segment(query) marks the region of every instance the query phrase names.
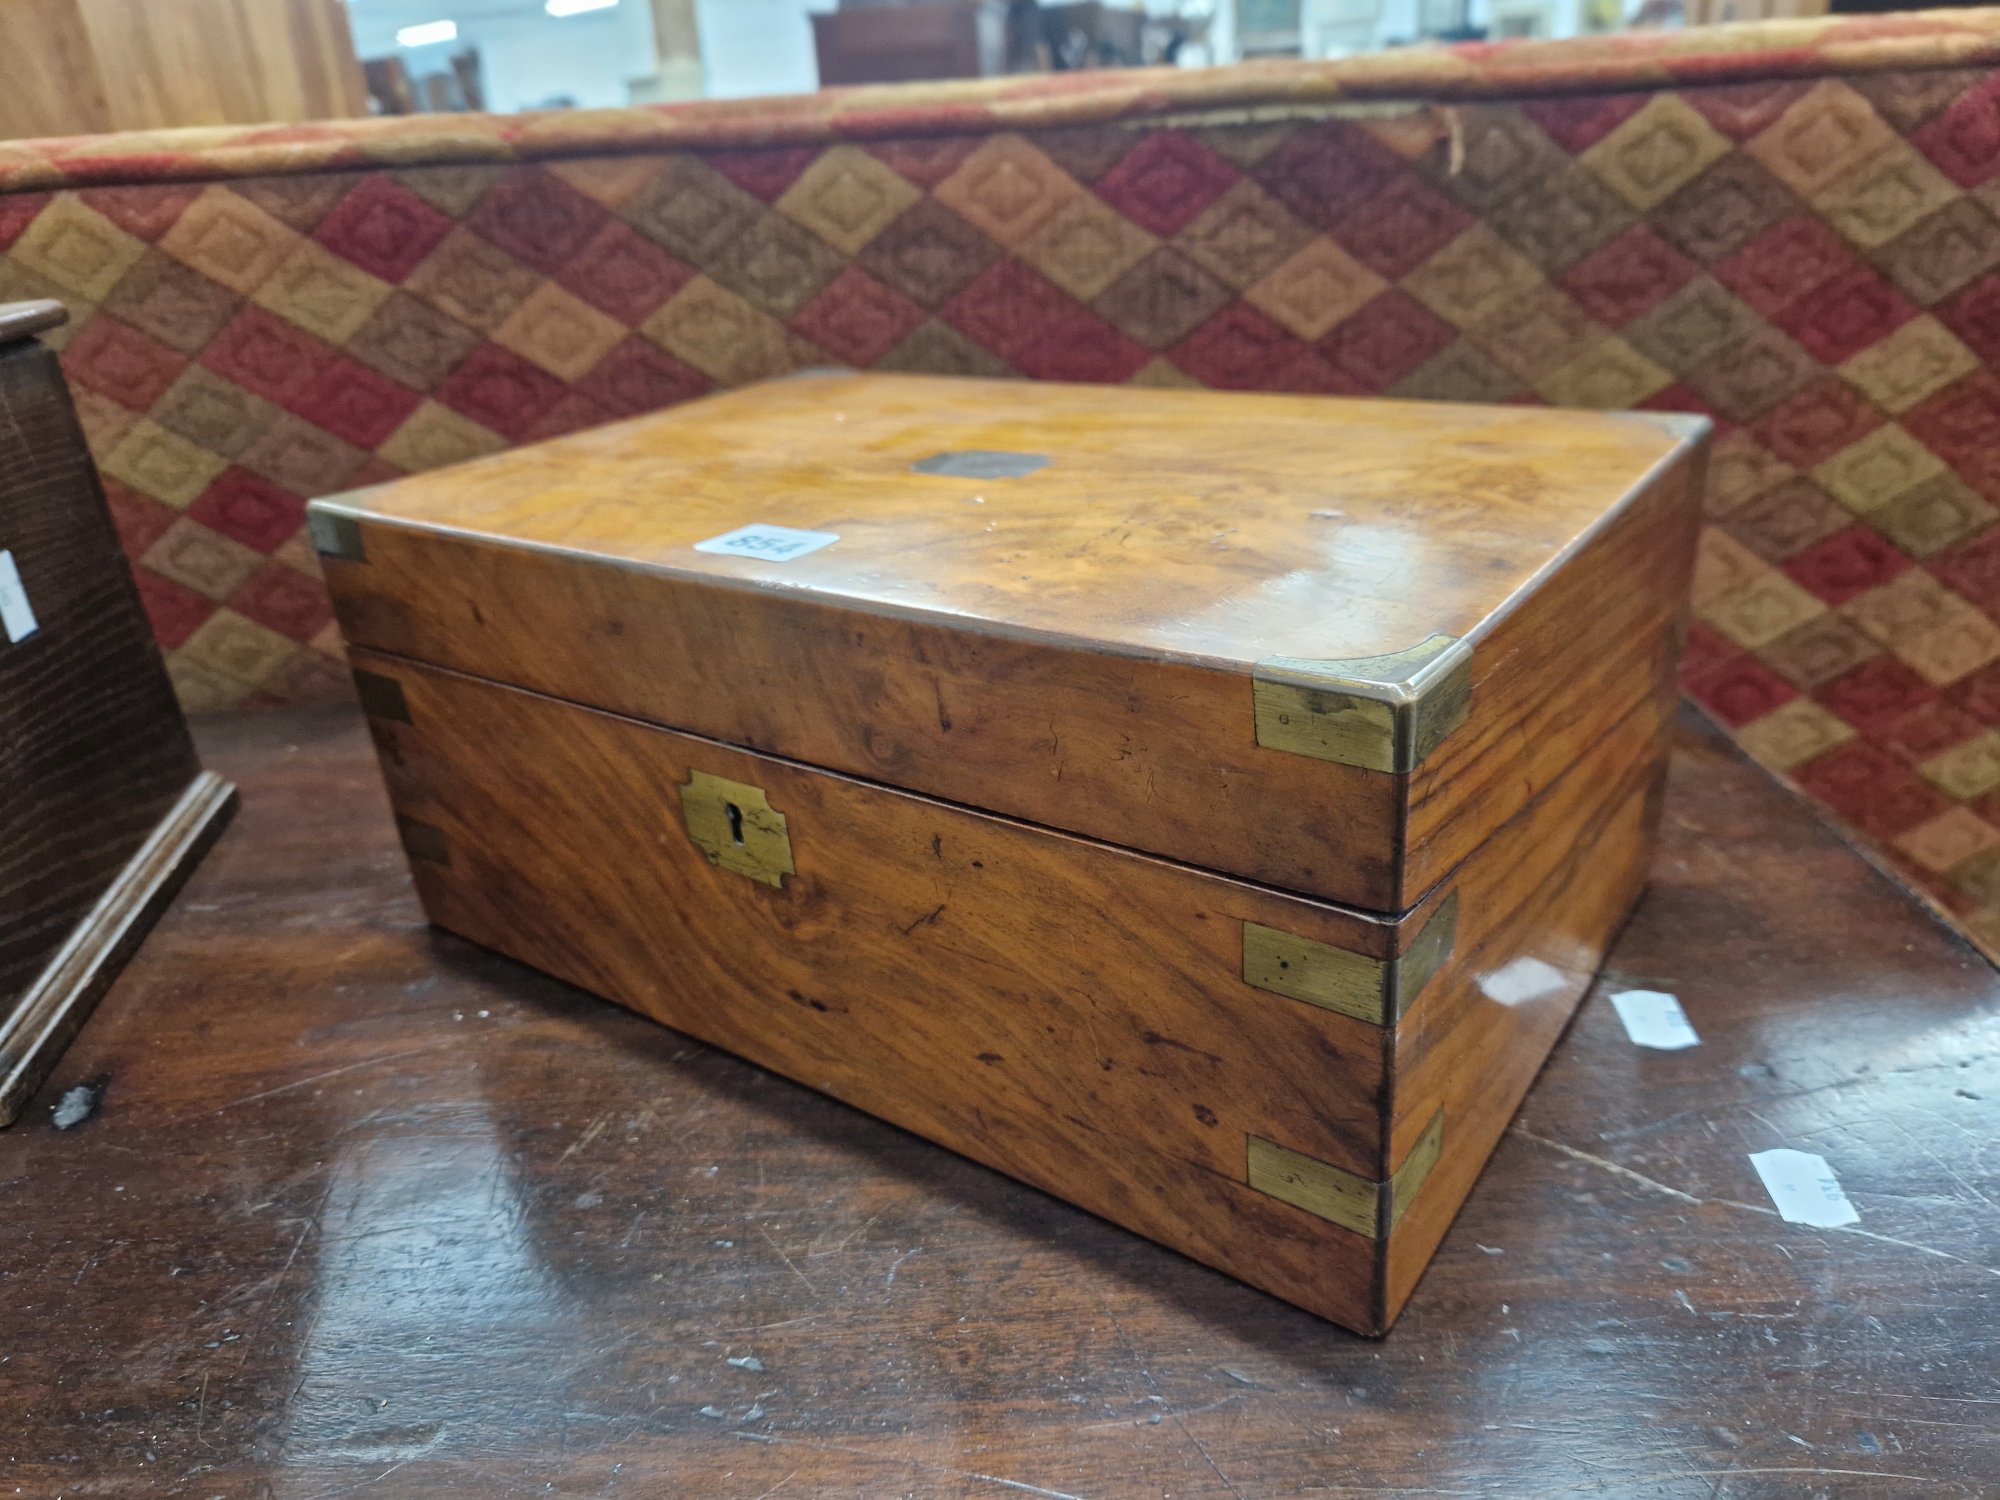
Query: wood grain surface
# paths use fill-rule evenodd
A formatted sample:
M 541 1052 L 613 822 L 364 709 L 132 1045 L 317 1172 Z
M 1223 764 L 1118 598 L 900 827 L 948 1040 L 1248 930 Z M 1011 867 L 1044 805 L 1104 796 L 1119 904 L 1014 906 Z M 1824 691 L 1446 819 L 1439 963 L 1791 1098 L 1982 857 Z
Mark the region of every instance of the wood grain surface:
M 237 803 L 232 785 L 205 771 L 194 778 L 88 911 L 79 918 L 64 942 L 0 1017 L 0 1126 L 11 1125 L 171 900 L 229 822 Z
M 101 133 L 114 128 L 112 111 L 94 55 L 92 41 L 75 0 L 0 0 L 0 54 L 17 61 L 8 71 L 7 87 L 0 91 L 0 140 Z
M 342 0 L 72 0 L 89 35 L 116 131 L 208 124 L 282 122 L 359 117 L 368 113 L 365 89 Z
M 357 515 L 363 562 L 328 559 L 329 583 L 350 641 L 1242 876 L 1381 911 L 1402 911 L 1634 705 L 1669 680 L 1692 545 L 1700 421 L 1511 408 L 873 376 L 778 381 L 369 490 L 325 512 Z M 1437 634 L 1472 641 L 1472 716 L 1415 781 L 1259 746 L 1251 680 L 1259 661 L 1352 659 L 1405 650 Z M 785 563 L 697 553 L 692 545 L 755 521 L 838 535 L 841 541 Z M 972 479 L 911 471 L 926 457 L 961 451 L 1031 453 L 1053 461 L 1020 478 Z
M 250 124 L 351 118 L 367 114 L 367 97 L 342 0 L 0 0 L 0 48 L 15 63 L 0 101 L 0 138 L 80 135 L 201 125 Z
M 1690 728 L 1679 743 L 1649 891 L 1390 1336 L 1368 1341 L 832 1100 L 424 925 L 361 721 L 346 712 L 249 714 L 197 727 L 208 765 L 242 785 L 245 808 L 6 1143 L 0 1174 L 0 1460 L 23 1495 L 492 1497 L 683 1495 L 700 1499 L 1235 1500 L 1392 1495 L 1518 1500 L 1984 1500 L 2000 1467 L 1994 1244 L 2000 1241 L 2000 984 L 1991 970 L 1715 734 Z M 1745 1155 L 1778 1145 L 1824 1153 L 1863 1216 L 1849 1232 L 1785 1224 L 1772 1213 Z M 1672 1054 L 1633 1048 L 1603 995 L 1634 986 L 1678 993 L 1703 1043 Z M 103 1090 L 95 1117 L 56 1131 L 50 1108 L 79 1085 Z
M 425 910 L 434 922 L 827 1092 L 1352 1327 L 1379 1332 L 1391 1316 L 1375 1241 L 1246 1187 L 1250 1141 L 1264 1141 L 1374 1182 L 1389 1179 L 1441 1109 L 1450 1164 L 1416 1200 L 1426 1211 L 1389 1238 L 1405 1262 L 1421 1266 L 1584 987 L 1644 873 L 1650 828 L 1637 814 L 1662 765 L 1664 719 L 1653 701 L 1613 728 L 1535 803 L 1507 823 L 1413 913 L 1394 921 L 1261 888 L 394 658 L 358 650 L 354 660 L 383 716 L 371 720 Z M 1381 959 L 1407 952 L 1447 897 L 1454 898 L 1456 943 L 1397 1028 L 1272 994 L 1243 981 L 1245 928 L 1254 925 Z M 790 874 L 759 881 L 710 860 L 683 819 L 683 789 L 708 777 L 757 790 L 783 819 Z M 1482 995 L 1487 974 L 1553 959 L 1563 978 L 1521 1004 Z M 1406 1032 L 1428 1043 L 1412 1103 L 1399 1053 Z M 1417 1108 L 1425 1117 L 1393 1144 L 1389 1126 Z
M 10 551 L 39 629 L 19 642 L 0 637 L 0 1011 L 16 999 L 156 826 L 200 770 L 156 645 L 141 608 L 54 354 L 30 339 L 0 347 L 0 550 Z

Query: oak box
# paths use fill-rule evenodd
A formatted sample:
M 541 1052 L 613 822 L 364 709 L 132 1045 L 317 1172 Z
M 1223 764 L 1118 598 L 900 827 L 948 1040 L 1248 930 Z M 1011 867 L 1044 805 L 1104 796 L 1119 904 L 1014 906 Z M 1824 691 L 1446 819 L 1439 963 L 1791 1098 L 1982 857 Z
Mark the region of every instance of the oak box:
M 421 896 L 432 920 L 943 1143 L 1348 1326 L 1379 1333 L 1398 1312 L 1644 882 L 1687 585 L 1706 425 L 1700 418 L 833 374 L 776 382 L 314 504 L 311 516 Z

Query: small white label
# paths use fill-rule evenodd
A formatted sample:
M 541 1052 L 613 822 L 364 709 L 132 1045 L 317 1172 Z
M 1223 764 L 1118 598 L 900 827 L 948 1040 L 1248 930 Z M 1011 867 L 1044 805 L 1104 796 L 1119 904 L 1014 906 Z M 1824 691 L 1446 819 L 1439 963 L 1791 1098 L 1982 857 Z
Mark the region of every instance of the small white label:
M 788 562 L 839 541 L 838 534 L 807 531 L 766 524 L 753 524 L 696 544 L 694 551 L 756 558 L 776 562 Z
M 1638 990 L 1615 994 L 1609 997 L 1633 1044 L 1659 1050 L 1679 1050 L 1699 1045 L 1700 1039 L 1688 1021 L 1676 996 L 1669 993 Z
M 1859 1217 L 1823 1156 L 1781 1147 L 1748 1156 L 1783 1220 L 1818 1227 L 1838 1227 L 1859 1222 Z
M 38 623 L 29 602 L 11 551 L 0 551 L 0 627 L 4 629 L 10 643 L 17 643 L 34 634 L 38 628 Z

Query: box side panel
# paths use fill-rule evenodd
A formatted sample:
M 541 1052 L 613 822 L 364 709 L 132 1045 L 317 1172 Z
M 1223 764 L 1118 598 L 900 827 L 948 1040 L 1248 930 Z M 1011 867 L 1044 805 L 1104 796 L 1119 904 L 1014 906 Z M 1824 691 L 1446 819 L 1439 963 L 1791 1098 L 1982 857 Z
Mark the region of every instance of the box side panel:
M 1406 859 L 1400 885 L 1401 905 L 1419 898 L 1506 818 L 1552 783 L 1591 745 L 1644 701 L 1671 701 L 1684 630 L 1699 510 L 1697 494 L 1706 454 L 1705 442 L 1667 469 L 1612 522 L 1475 646 L 1471 714 L 1411 775 Z
M 1248 986 L 1241 978 L 1241 928 L 1252 921 L 1325 940 L 1351 938 L 1366 920 L 1309 902 L 464 677 L 362 652 L 357 665 L 399 682 L 404 717 L 371 720 L 427 914 L 444 926 L 813 1086 L 1351 1327 L 1371 1326 L 1376 1243 L 1247 1187 L 1248 1138 L 1273 1138 L 1364 1175 L 1379 1157 L 1385 1030 Z M 681 795 L 697 773 L 764 794 L 734 804 L 746 844 L 782 834 L 792 872 L 768 882 L 711 862 L 691 840 Z
M 1395 1042 L 1392 1150 L 1398 1160 L 1415 1148 L 1428 1124 L 1443 1111 L 1444 1147 L 1438 1161 L 1386 1243 L 1385 1325 L 1398 1314 L 1595 974 L 1613 937 L 1644 887 L 1653 852 L 1670 706 L 1659 698 L 1640 706 L 1543 802 L 1563 834 L 1536 847 L 1519 871 L 1483 940 L 1467 954 L 1459 982 L 1431 990 L 1405 1018 Z
M 783 594 L 696 582 L 366 520 L 357 529 L 364 561 L 326 560 L 329 583 L 349 641 L 741 745 L 1373 911 L 1403 911 L 1394 848 L 1400 826 L 1403 777 L 1259 747 L 1250 673 L 1130 657 L 845 609 Z

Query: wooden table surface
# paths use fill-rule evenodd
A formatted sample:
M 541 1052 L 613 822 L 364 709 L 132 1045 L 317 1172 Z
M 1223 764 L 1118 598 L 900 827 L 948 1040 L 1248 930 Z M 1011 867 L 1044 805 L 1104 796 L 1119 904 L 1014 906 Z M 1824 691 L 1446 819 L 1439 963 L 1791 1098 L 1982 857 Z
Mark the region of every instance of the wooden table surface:
M 18 1127 L 0 1136 L 0 1496 L 616 1496 L 1255 1500 L 1283 1496 L 1923 1497 L 2000 1495 L 2000 986 L 1993 972 L 1714 735 L 1684 730 L 1654 884 L 1394 1333 L 1371 1343 L 794 1085 L 426 927 L 420 920 L 359 719 L 329 710 L 236 716 L 199 726 L 208 765 L 241 783 L 245 808 Z M 1745 1154 L 1786 1144 L 1826 1156 L 1862 1214 L 1843 1232 L 1788 1225 L 1774 1215 Z M 1631 1046 L 1603 994 L 1634 986 L 1680 994 L 1704 1044 L 1671 1054 Z M 56 1099 L 84 1083 L 104 1088 L 96 1115 L 58 1131 Z

